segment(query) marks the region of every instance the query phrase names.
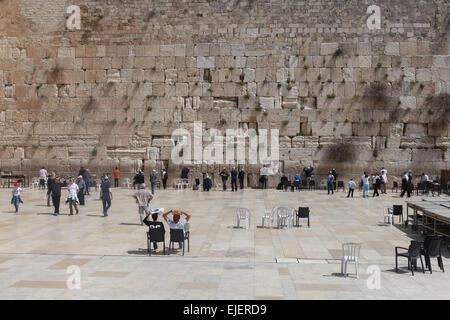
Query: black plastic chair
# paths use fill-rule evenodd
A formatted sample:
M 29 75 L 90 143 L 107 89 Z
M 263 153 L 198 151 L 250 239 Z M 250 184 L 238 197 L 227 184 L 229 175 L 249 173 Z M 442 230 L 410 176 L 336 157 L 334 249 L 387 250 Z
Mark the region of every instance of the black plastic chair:
M 308 229 L 310 226 L 310 211 L 309 207 L 299 207 L 296 216 L 296 225 L 299 226 L 299 219 L 302 218 L 307 218 L 308 220 Z
M 291 181 L 286 181 L 283 185 L 284 191 L 287 191 L 292 184 L 291 185 Z
M 398 187 L 399 188 L 398 182 L 394 181 L 393 184 L 392 192 L 393 192 L 395 188 L 397 194 L 398 191 Z
M 295 181 L 294 180 L 293 185 L 296 190 L 300 190 L 301 184 L 301 182 L 299 181 Z
M 316 188 L 316 184 L 314 180 L 310 180 L 309 183 L 309 189 L 311 190 L 315 190 Z
M 425 259 L 425 264 L 426 266 L 429 270 L 432 275 L 431 258 L 437 258 L 439 268 L 445 273 L 443 263 L 441 252 L 441 238 L 438 236 L 427 236 L 424 241 L 423 246 L 421 249 L 421 254 L 424 255 Z
M 183 229 L 170 229 L 170 240 L 169 247 L 170 251 L 175 251 L 174 244 L 175 243 L 182 243 L 183 255 L 184 256 L 185 249 L 185 245 L 184 240 L 185 242 L 185 237 Z
M 397 273 L 398 271 L 398 257 L 406 257 L 408 260 L 408 270 L 411 270 L 413 277 L 414 275 L 414 268 L 418 269 L 417 268 L 417 259 L 420 259 L 423 273 L 425 273 L 425 271 L 421 254 L 421 242 L 417 241 L 411 241 L 411 243 L 408 249 L 407 248 L 399 247 L 395 247 L 396 270 Z M 408 250 L 405 252 L 398 252 L 399 249 Z
M 337 181 L 337 190 L 338 192 L 339 188 L 342 188 L 343 192 L 345 192 L 345 186 L 344 181 Z
M 163 242 L 163 253 L 165 256 L 165 233 L 163 229 L 161 228 L 150 228 L 148 233 L 147 231 L 147 242 L 148 252 L 151 257 L 151 244 L 154 242 Z
M 399 223 L 403 223 L 404 222 L 403 211 L 403 206 L 401 205 L 393 205 L 393 207 L 391 210 L 389 207 L 389 213 L 392 213 L 393 217 L 394 220 L 395 216 L 399 216 Z
M 190 224 L 187 222 L 184 227 L 185 232 L 184 233 L 184 239 L 187 240 L 188 246 L 188 252 L 190 252 Z

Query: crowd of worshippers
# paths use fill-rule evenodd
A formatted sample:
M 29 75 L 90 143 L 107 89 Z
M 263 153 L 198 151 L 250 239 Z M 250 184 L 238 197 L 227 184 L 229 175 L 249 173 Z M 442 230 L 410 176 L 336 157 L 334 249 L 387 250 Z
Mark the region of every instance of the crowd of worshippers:
M 373 191 L 372 197 L 380 196 L 380 192 L 385 195 L 386 193 L 388 182 L 387 170 L 383 167 L 377 172 L 370 174 L 365 171 L 359 180 L 359 185 L 362 192 L 363 198 L 370 197 L 370 189 L 374 190 Z M 282 176 L 278 185 L 277 189 L 286 191 L 290 187 L 291 191 L 300 190 L 302 179 L 306 181 L 305 185 L 309 186 L 309 182 L 312 177 L 313 167 L 303 168 L 305 174 L 303 179 L 299 173 L 295 174 L 292 181 L 285 175 Z M 401 185 L 402 192 L 399 197 L 403 197 L 406 193 L 408 198 L 410 197 L 413 189 L 413 180 L 412 171 L 408 170 L 403 173 Z M 326 186 L 328 194 L 334 194 L 337 188 L 337 181 L 338 175 L 336 170 L 334 167 L 327 176 L 326 181 Z M 422 173 L 420 179 L 420 183 L 422 183 L 424 193 L 428 193 L 432 187 L 432 182 L 427 174 Z M 352 177 L 348 182 L 348 193 L 347 197 L 353 197 L 357 183 Z
M 99 188 L 95 181 L 91 181 L 94 176 L 90 173 L 89 169 L 81 167 L 77 175 L 75 176 L 57 174 L 54 172 L 48 172 L 44 166 L 39 170 L 39 189 L 46 189 L 46 203 L 48 207 L 53 206 L 55 216 L 60 215 L 60 205 L 64 189 L 68 190 L 64 203 L 69 205 L 70 215 L 79 214 L 79 206 L 84 206 L 86 203 L 86 196 L 90 196 L 90 191 L 92 187 Z M 110 173 L 103 173 L 101 177 L 100 190 L 100 198 L 103 203 L 103 216 L 108 216 L 107 212 L 111 206 L 112 195 L 110 177 Z M 22 189 L 17 185 L 12 191 L 13 195 L 11 202 L 16 208 L 16 213 L 18 213 L 19 204 L 24 202 L 21 197 Z M 117 167 L 114 171 L 115 185 L 118 186 L 118 178 L 120 173 Z

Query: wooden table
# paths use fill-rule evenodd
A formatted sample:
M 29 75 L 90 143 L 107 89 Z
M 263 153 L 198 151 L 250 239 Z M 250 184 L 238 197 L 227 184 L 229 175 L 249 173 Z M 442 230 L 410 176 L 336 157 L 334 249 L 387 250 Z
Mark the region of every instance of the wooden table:
M 407 221 L 411 216 L 413 219 L 413 228 L 421 231 L 425 233 L 430 230 L 434 234 L 442 235 L 450 238 L 450 232 L 444 231 L 446 230 L 441 231 L 438 227 L 446 226 L 450 227 L 450 201 L 432 201 L 427 200 L 423 201 L 415 201 L 407 202 Z M 409 215 L 409 208 L 413 209 L 413 215 Z M 417 214 L 420 210 L 421 215 Z

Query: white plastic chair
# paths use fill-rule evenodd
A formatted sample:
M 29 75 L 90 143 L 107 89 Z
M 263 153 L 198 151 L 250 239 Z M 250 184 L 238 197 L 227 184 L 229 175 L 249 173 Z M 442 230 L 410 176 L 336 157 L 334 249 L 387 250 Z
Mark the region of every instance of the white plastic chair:
M 290 207 L 278 207 L 276 208 L 277 222 L 277 227 L 279 228 L 285 225 L 289 228 L 289 227 L 293 227 L 294 223 L 295 211 L 296 210 Z
M 30 186 L 32 189 L 39 188 L 39 178 L 35 177 L 33 179 L 32 177 L 32 181 L 30 185 Z
M 190 187 L 190 180 L 188 179 L 181 179 L 181 184 L 182 188 L 186 188 L 189 189 Z
M 214 179 L 215 189 L 217 191 L 218 191 L 222 190 L 222 186 L 218 183 L 217 179 Z
M 123 186 L 126 186 L 128 190 L 129 189 L 130 189 L 132 184 L 131 183 L 129 178 L 125 178 L 123 184 Z
M 184 188 L 184 184 L 183 179 L 176 179 L 174 183 L 174 185 L 175 189 L 180 190 L 182 190 Z
M 387 223 L 393 225 L 394 218 L 393 214 L 392 209 L 391 207 L 385 207 L 384 210 L 384 223 Z
M 321 189 L 322 189 L 326 190 L 328 185 L 327 184 L 327 179 L 322 179 L 324 180 L 321 180 L 319 187 Z
M 251 212 L 246 208 L 237 208 L 237 225 L 238 229 L 240 226 L 240 222 L 241 220 L 245 220 L 246 224 L 246 229 L 249 229 L 251 220 Z
M 271 228 L 273 227 L 274 217 L 276 209 L 276 207 L 275 207 L 270 211 L 264 211 L 262 218 L 262 225 L 263 229 L 264 227 L 265 220 L 269 220 L 271 224 Z
M 350 262 L 356 263 L 355 264 L 356 275 L 358 279 L 359 277 L 359 257 L 361 244 L 357 243 L 343 243 L 342 248 L 341 272 L 345 277 L 348 275 L 347 270 L 347 264 Z

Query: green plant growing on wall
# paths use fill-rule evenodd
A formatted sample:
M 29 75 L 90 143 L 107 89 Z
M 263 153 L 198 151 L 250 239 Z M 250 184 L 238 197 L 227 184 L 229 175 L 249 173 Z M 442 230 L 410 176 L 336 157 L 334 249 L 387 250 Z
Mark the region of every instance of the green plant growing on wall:
M 307 66 L 306 64 L 304 67 L 305 70 L 308 70 L 309 68 L 308 64 Z
M 374 149 L 373 153 L 373 157 L 376 158 L 378 157 L 378 150 L 376 149 Z
M 265 110 L 263 113 L 264 116 L 267 116 L 268 114 L 267 110 L 266 112 Z
M 328 94 L 327 97 L 329 99 L 333 99 L 337 96 L 333 93 L 332 94 Z
M 255 108 L 256 111 L 260 112 L 262 109 L 261 105 L 259 103 Z
M 289 120 L 284 120 L 282 123 L 283 126 L 287 126 L 289 124 Z
M 244 96 L 244 98 L 248 100 L 249 98 L 250 100 L 250 94 L 248 93 L 247 92 Z
M 448 150 L 448 146 L 443 145 L 439 147 L 443 152 L 447 152 Z

